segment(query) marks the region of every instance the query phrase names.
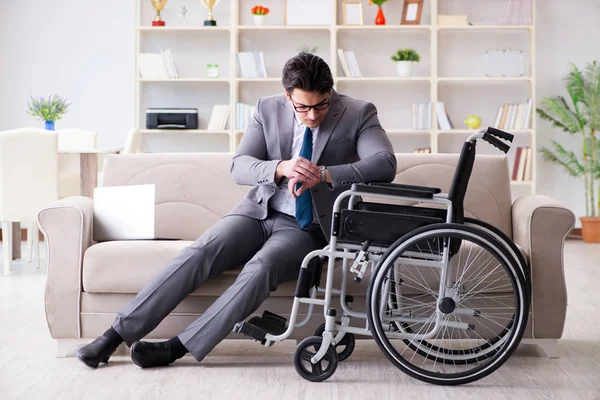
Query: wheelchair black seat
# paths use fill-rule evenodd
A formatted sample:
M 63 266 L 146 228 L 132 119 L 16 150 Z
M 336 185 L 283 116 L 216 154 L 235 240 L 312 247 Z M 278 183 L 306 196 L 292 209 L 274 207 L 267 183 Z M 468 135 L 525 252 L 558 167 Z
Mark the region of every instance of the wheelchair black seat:
M 374 245 L 387 247 L 394 243 L 400 237 L 420 227 L 436 223 L 442 223 L 446 221 L 446 210 L 442 209 L 396 205 L 366 202 L 356 202 L 356 209 L 341 209 L 339 232 L 339 240 L 350 243 L 361 244 L 368 240 Z

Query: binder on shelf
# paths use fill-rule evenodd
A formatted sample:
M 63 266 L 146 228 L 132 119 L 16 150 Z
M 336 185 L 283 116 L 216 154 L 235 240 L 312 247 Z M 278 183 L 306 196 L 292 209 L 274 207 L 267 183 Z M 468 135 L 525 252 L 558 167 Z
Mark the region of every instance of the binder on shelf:
M 438 123 L 441 130 L 449 130 L 453 129 L 453 126 L 448 116 L 446 108 L 444 102 L 437 101 L 437 109 Z
M 426 103 L 419 104 L 413 103 L 411 105 L 411 118 L 412 122 L 410 127 L 415 130 L 427 130 L 431 129 L 431 101 Z
M 243 131 L 246 129 L 255 110 L 255 106 L 251 106 L 247 104 L 241 103 L 236 103 L 236 125 L 235 129 Z
M 239 67 L 239 73 L 240 77 L 245 78 L 267 78 L 267 74 L 265 65 L 264 56 L 263 52 L 255 51 L 253 52 L 239 52 L 237 55 L 237 59 Z
M 214 105 L 207 129 L 209 131 L 221 131 L 226 130 L 230 110 L 230 106 L 228 105 Z
M 339 60 L 342 67 L 343 72 L 346 77 L 360 77 L 362 76 L 355 56 L 354 51 L 345 50 L 341 49 L 337 50 Z
M 179 75 L 172 56 L 170 49 L 165 50 L 160 50 L 160 53 L 138 53 L 137 58 L 138 70 L 142 79 L 170 79 L 178 78 Z
M 505 0 L 504 7 L 501 16 L 500 25 L 532 25 L 532 0 Z

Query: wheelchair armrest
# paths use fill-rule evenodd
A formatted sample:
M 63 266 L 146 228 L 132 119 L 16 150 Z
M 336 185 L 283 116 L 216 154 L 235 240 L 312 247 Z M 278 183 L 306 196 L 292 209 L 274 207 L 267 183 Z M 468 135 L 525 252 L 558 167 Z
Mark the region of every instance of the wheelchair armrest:
M 441 189 L 437 188 L 426 187 L 391 183 L 377 182 L 371 182 L 373 183 L 366 184 L 360 183 L 352 185 L 352 190 L 363 192 L 365 193 L 382 194 L 411 197 L 424 198 L 433 198 L 433 195 L 441 192 Z

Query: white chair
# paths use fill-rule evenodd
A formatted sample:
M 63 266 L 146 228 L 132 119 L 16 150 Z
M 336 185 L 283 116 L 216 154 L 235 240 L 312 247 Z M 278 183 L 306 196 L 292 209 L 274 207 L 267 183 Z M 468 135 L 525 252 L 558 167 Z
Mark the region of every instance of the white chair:
M 140 152 L 141 140 L 141 135 L 138 129 L 134 127 L 130 130 L 126 139 L 126 145 L 122 153 L 125 154 L 129 154 L 136 153 Z
M 80 195 L 80 159 L 78 154 L 59 154 L 62 152 L 96 149 L 97 135 L 95 131 L 75 129 L 63 129 L 57 131 L 58 139 L 59 163 L 59 197 L 62 198 Z M 99 161 L 99 172 L 103 163 Z
M 37 215 L 40 210 L 58 199 L 58 149 L 57 134 L 52 131 L 30 128 L 22 128 L 0 132 L 0 222 L 2 220 L 4 264 L 4 274 L 9 276 L 12 260 L 12 223 L 17 222 L 29 224 L 29 231 L 32 238 L 32 247 L 37 257 L 37 265 L 39 269 L 39 233 L 37 225 Z

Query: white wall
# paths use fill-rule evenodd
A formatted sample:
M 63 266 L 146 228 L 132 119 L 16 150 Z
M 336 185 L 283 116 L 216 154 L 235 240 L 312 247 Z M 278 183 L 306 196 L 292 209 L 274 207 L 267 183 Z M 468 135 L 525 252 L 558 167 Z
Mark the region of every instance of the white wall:
M 34 0 L 2 0 L 0 10 L 0 51 L 1 55 L 0 86 L 0 130 L 29 126 L 43 127 L 43 123 L 26 113 L 29 95 L 46 97 L 54 92 L 67 98 L 72 104 L 68 113 L 55 124 L 57 128 L 78 128 L 96 130 L 98 134 L 98 145 L 104 147 L 124 147 L 128 130 L 133 126 L 134 67 L 134 1 L 105 0 L 101 1 L 63 0 L 56 1 Z
M 57 123 L 57 127 L 76 127 L 97 130 L 100 147 L 123 147 L 127 132 L 133 125 L 134 0 L 105 0 L 101 2 L 76 0 L 62 0 L 55 2 L 40 0 L 2 0 L 0 32 L 1 69 L 0 74 L 0 130 L 26 126 L 41 126 L 42 122 L 37 121 L 26 113 L 28 95 L 43 96 L 56 92 L 68 98 L 73 104 L 69 113 Z M 600 33 L 600 2 L 593 0 L 537 0 L 537 93 L 538 105 L 543 97 L 565 93 L 561 79 L 568 71 L 570 61 L 582 67 L 585 62 L 600 58 L 600 46 L 596 43 Z M 582 182 L 575 181 L 555 166 L 547 164 L 538 157 L 538 183 L 537 192 L 555 197 L 580 216 L 584 213 Z M 576 141 L 538 119 L 538 146 L 548 145 L 552 138 L 577 151 Z
M 582 69 L 588 61 L 600 60 L 600 47 L 597 43 L 600 33 L 600 2 L 593 0 L 537 0 L 537 85 L 537 102 L 539 106 L 544 96 L 567 95 L 562 79 L 569 71 L 571 61 Z M 538 156 L 538 193 L 552 196 L 570 208 L 579 217 L 585 215 L 583 180 L 577 181 L 563 172 L 560 167 L 545 162 Z M 555 140 L 571 150 L 581 152 L 578 141 L 566 133 L 552 127 L 549 123 L 538 118 L 537 123 L 538 147 L 551 145 L 550 140 Z

